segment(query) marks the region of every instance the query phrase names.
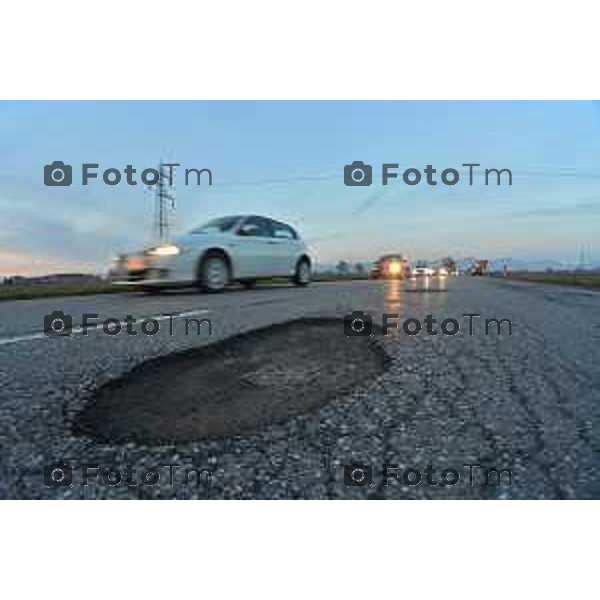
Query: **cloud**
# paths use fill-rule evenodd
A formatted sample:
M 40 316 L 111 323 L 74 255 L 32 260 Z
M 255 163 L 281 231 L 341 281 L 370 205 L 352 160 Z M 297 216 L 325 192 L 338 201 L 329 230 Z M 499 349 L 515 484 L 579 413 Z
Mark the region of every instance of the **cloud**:
M 97 270 L 102 264 L 106 265 L 115 253 L 138 243 L 137 236 L 129 233 L 118 220 L 115 227 L 113 215 L 91 212 L 73 217 L 69 215 L 35 212 L 30 209 L 16 207 L 3 200 L 1 208 L 3 223 L 7 224 L 0 231 L 0 268 L 4 275 L 11 274 L 40 273 L 78 269 L 89 271 Z

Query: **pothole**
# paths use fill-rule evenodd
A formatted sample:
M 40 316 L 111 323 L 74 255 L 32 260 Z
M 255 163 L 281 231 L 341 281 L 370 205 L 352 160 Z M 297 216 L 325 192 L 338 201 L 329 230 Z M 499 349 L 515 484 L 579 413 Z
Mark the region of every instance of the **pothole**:
M 385 368 L 386 355 L 380 344 L 372 337 L 345 337 L 342 320 L 324 319 L 303 319 L 236 336 L 209 346 L 173 354 L 143 363 L 125 375 L 101 387 L 89 398 L 85 408 L 77 414 L 72 422 L 74 432 L 105 442 L 167 443 L 230 435 L 259 429 L 267 425 L 286 421 L 296 416 L 316 411 L 327 402 L 378 376 Z

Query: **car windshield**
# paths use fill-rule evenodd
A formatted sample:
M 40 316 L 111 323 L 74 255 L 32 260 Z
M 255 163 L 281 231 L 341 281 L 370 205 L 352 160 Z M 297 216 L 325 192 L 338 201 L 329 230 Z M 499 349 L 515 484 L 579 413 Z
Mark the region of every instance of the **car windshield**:
M 238 221 L 240 217 L 233 216 L 231 217 L 225 217 L 214 219 L 191 231 L 192 234 L 214 233 L 230 231 Z

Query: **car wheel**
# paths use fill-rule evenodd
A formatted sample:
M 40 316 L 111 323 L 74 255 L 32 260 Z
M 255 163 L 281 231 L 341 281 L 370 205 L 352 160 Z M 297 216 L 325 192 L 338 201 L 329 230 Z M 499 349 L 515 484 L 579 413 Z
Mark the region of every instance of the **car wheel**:
M 224 290 L 230 282 L 230 269 L 227 259 L 222 254 L 209 254 L 203 260 L 201 264 L 199 278 L 199 284 L 201 289 L 208 292 L 219 292 Z
M 296 268 L 295 274 L 293 278 L 293 282 L 297 285 L 301 286 L 305 286 L 310 283 L 311 275 L 311 271 L 310 262 L 305 258 L 303 258 L 298 261 Z
M 255 280 L 244 280 L 240 283 L 248 290 L 253 289 L 256 287 L 257 281 Z

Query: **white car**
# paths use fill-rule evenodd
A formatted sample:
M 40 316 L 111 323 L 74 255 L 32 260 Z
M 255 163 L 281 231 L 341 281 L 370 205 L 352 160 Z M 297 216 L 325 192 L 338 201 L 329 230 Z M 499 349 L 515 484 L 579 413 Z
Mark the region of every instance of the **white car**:
M 424 266 L 419 266 L 415 268 L 414 268 L 412 272 L 414 276 L 433 276 L 435 273 L 434 269 Z
M 247 215 L 216 218 L 167 244 L 155 247 L 127 259 L 125 280 L 114 282 L 118 285 L 129 285 L 150 292 L 170 287 L 196 285 L 206 291 L 222 291 L 231 281 L 238 281 L 251 288 L 260 278 L 289 277 L 297 285 L 304 286 L 310 282 L 312 264 L 305 244 L 294 229 L 288 225 L 262 216 Z

